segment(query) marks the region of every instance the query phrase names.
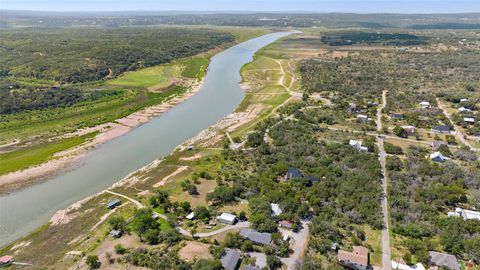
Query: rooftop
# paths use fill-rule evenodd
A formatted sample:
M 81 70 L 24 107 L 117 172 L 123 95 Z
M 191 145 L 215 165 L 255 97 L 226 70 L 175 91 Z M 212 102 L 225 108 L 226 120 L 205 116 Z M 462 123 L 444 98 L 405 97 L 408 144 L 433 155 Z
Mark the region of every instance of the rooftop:
M 217 218 L 233 222 L 236 218 L 236 216 L 232 214 L 228 213 L 223 213 Z
M 230 270 L 235 270 L 237 266 L 240 259 L 240 254 L 238 251 L 229 249 L 226 253 L 221 259 L 221 263 L 224 268 Z
M 278 204 L 273 203 L 269 204 L 271 205 L 271 210 L 274 216 L 278 216 L 283 213 L 282 212 L 282 211 Z
M 449 254 L 432 251 L 430 251 L 429 254 L 429 260 L 431 264 L 438 266 L 446 266 L 452 270 L 460 270 L 460 267 L 455 256 Z
M 339 261 L 344 261 L 348 262 L 362 265 L 367 266 L 369 262 L 368 257 L 369 252 L 367 248 L 360 246 L 353 246 L 353 251 L 351 252 L 346 251 L 342 250 L 339 250 L 338 253 L 337 257 Z
M 271 234 L 269 233 L 261 233 L 252 229 L 242 229 L 240 232 L 241 235 L 245 238 L 252 241 L 253 242 L 259 244 L 267 245 L 270 244 L 271 240 Z

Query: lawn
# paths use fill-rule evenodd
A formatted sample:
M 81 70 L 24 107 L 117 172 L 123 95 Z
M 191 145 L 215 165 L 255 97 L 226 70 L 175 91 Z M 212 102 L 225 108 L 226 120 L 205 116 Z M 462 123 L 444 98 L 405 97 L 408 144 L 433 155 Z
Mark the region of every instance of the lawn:
M 181 76 L 189 78 L 193 78 L 198 80 L 202 80 L 203 76 L 204 76 L 209 63 L 209 62 L 208 58 L 204 57 L 192 57 L 194 58 L 187 59 L 183 61 L 182 62 L 182 66 L 183 64 L 184 68 L 181 74 Z
M 84 135 L 70 138 L 54 142 L 42 144 L 34 147 L 0 154 L 0 175 L 19 170 L 28 168 L 32 166 L 40 164 L 54 158 L 54 154 L 61 151 L 77 146 L 85 142 L 94 137 L 98 133 L 95 132 Z
M 149 88 L 149 90 L 156 90 L 165 88 L 171 85 L 175 77 L 178 77 L 179 73 L 179 69 L 178 65 L 174 64 L 165 64 L 156 66 L 142 69 L 135 71 L 125 73 L 121 76 L 115 79 L 107 81 L 107 85 L 116 86 L 126 87 L 145 88 Z

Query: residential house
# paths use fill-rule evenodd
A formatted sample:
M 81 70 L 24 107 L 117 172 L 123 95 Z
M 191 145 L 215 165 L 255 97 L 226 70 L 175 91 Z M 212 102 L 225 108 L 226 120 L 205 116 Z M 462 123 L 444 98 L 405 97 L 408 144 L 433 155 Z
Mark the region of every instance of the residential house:
M 278 216 L 283 213 L 282 212 L 282 211 L 278 204 L 272 203 L 271 202 L 271 207 L 272 215 L 274 216 Z
M 458 111 L 463 113 L 464 112 L 471 112 L 471 110 L 467 108 L 464 107 L 460 107 L 458 110 Z
M 221 263 L 224 268 L 228 270 L 234 270 L 238 269 L 241 254 L 238 251 L 230 249 L 226 253 L 221 259 Z
M 430 156 L 430 160 L 431 160 L 435 162 L 444 162 L 450 159 L 451 158 L 446 157 L 441 154 L 442 153 L 438 151 L 436 152 L 431 154 Z
M 249 240 L 256 244 L 263 245 L 267 245 L 271 243 L 271 234 L 269 233 L 261 233 L 252 229 L 242 229 L 240 232 L 240 233 L 244 238 Z
M 396 120 L 402 120 L 404 119 L 404 115 L 403 114 L 399 114 L 393 113 L 389 115 L 391 119 Z
M 348 144 L 357 150 L 363 152 L 368 152 L 368 148 L 364 146 L 361 145 L 364 144 L 360 141 L 354 140 L 350 140 Z
M 474 118 L 466 117 L 464 119 L 463 117 L 463 122 L 467 123 L 468 124 L 475 124 L 475 120 Z
M 429 261 L 430 265 L 440 267 L 444 266 L 447 267 L 452 270 L 460 270 L 460 267 L 456 258 L 454 255 L 443 253 L 433 251 L 429 251 Z
M 12 256 L 4 255 L 6 256 L 1 256 L 0 259 L 0 267 L 5 267 L 11 265 L 14 261 L 14 257 Z
M 431 107 L 430 103 L 426 101 L 423 101 L 419 103 L 419 104 L 422 109 L 426 109 Z
M 351 252 L 340 250 L 338 251 L 337 258 L 338 263 L 344 267 L 351 270 L 370 270 L 374 268 L 370 264 L 369 252 L 367 248 L 360 246 L 353 246 L 353 251 Z
M 422 265 L 424 264 L 418 263 L 414 265 L 408 265 L 397 262 L 392 260 L 391 263 L 392 266 L 391 269 L 398 270 L 426 270 L 426 268 Z
M 434 140 L 431 145 L 433 151 L 439 151 L 437 150 L 441 147 L 439 146 L 445 145 L 449 145 L 446 142 L 437 140 Z
M 280 227 L 288 229 L 292 229 L 293 223 L 287 220 L 283 220 L 279 222 Z
M 288 180 L 294 178 L 302 178 L 303 176 L 300 170 L 296 168 L 292 167 L 289 167 L 285 176 L 285 180 Z
M 236 224 L 235 223 L 237 220 L 236 216 L 232 214 L 228 213 L 222 213 L 221 215 L 217 217 L 217 220 L 222 223 L 230 225 Z
M 461 217 L 465 220 L 476 219 L 476 220 L 480 220 L 480 212 L 469 210 L 464 209 L 456 207 L 454 212 L 448 212 L 448 216 L 450 217 L 454 216 L 457 217 Z
M 435 133 L 448 133 L 449 135 L 450 131 L 450 127 L 443 125 L 438 125 L 440 126 L 436 126 L 432 127 L 431 131 Z
M 120 230 L 111 230 L 109 234 L 111 236 L 109 237 L 116 238 L 120 238 L 122 235 L 122 231 Z
M 351 113 L 353 113 L 357 111 L 357 104 L 355 103 L 350 103 L 348 108 L 348 112 Z
M 366 122 L 370 120 L 367 115 L 359 114 L 357 116 L 357 120 L 359 120 L 363 122 Z
M 120 205 L 121 203 L 119 199 L 115 199 L 111 200 L 110 202 L 108 202 L 106 206 L 108 207 L 106 208 L 113 209 Z
M 256 267 L 257 266 L 245 265 L 243 269 L 244 270 L 260 270 L 260 268 Z
M 404 125 L 406 126 L 401 126 L 402 129 L 409 135 L 414 135 L 416 131 L 416 128 L 414 126 L 408 125 Z

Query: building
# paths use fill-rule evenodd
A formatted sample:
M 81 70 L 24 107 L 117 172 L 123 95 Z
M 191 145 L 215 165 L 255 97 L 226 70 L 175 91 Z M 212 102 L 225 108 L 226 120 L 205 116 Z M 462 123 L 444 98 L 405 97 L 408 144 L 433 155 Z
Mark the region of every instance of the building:
M 436 126 L 432 127 L 431 131 L 435 133 L 450 133 L 450 127 L 442 125 L 438 126 Z
M 271 234 L 269 233 L 261 233 L 252 229 L 242 229 L 240 232 L 240 233 L 244 238 L 249 240 L 256 244 L 263 245 L 267 245 L 271 243 Z
M 400 114 L 393 113 L 389 115 L 391 119 L 396 120 L 402 120 L 404 119 L 404 115 Z
M 440 151 L 439 153 L 438 151 L 434 153 L 433 152 L 430 156 L 430 159 L 435 162 L 444 162 L 448 160 L 449 160 L 449 158 L 442 155 Z
M 468 124 L 475 124 L 475 120 L 474 118 L 466 117 L 462 119 L 464 120 L 463 121 Z
M 357 150 L 363 152 L 368 152 L 368 148 L 364 146 L 361 145 L 364 144 L 360 141 L 354 140 L 350 140 L 348 144 Z
M 348 112 L 351 113 L 353 113 L 357 111 L 357 104 L 355 103 L 350 103 L 348 108 Z
M 406 126 L 401 126 L 402 129 L 409 135 L 414 135 L 416 131 L 416 128 L 414 126 L 408 125 L 404 125 Z
M 467 98 L 464 98 L 460 99 L 460 102 L 466 102 L 469 100 Z
M 452 270 L 460 270 L 460 267 L 456 258 L 454 255 L 447 254 L 433 251 L 429 251 L 429 261 L 430 265 L 440 267 L 445 266 Z
M 351 252 L 346 251 L 342 250 L 339 250 L 337 256 L 337 260 L 339 264 L 348 269 L 355 270 L 369 270 L 373 269 L 370 263 L 369 252 L 367 248 L 360 246 L 353 246 L 353 251 Z
M 192 212 L 186 216 L 186 219 L 191 220 L 193 220 L 195 216 L 194 212 Z
M 418 263 L 414 265 L 410 265 L 402 264 L 392 260 L 391 262 L 392 266 L 391 269 L 396 270 L 426 270 L 426 268 L 420 263 Z
M 14 262 L 14 258 L 15 257 L 11 256 L 5 255 L 7 256 L 1 256 L 0 259 L 0 267 L 5 267 L 10 265 Z
M 461 107 L 457 110 L 460 112 L 471 112 L 471 110 L 467 108 L 463 107 Z
M 434 140 L 431 145 L 433 151 L 439 151 L 437 150 L 441 147 L 439 146 L 446 145 L 447 145 L 447 143 L 443 141 Z
M 288 180 L 294 178 L 302 178 L 303 176 L 300 170 L 296 168 L 292 167 L 289 167 L 285 176 L 285 180 Z
M 120 230 L 111 230 L 109 234 L 111 236 L 109 237 L 116 238 L 120 238 L 122 235 L 122 231 Z
M 106 206 L 108 207 L 106 208 L 113 209 L 120 205 L 120 203 L 121 203 L 119 199 L 115 199 L 111 200 L 110 202 L 108 202 Z
M 221 259 L 221 263 L 224 268 L 228 270 L 234 270 L 238 269 L 239 264 L 240 260 L 240 255 L 241 255 L 238 251 L 230 249 L 226 253 Z
M 370 120 L 367 115 L 359 114 L 357 116 L 357 120 L 359 120 L 365 122 L 369 121 Z
M 292 229 L 293 223 L 287 220 L 283 220 L 279 222 L 280 227 L 288 229 Z
M 280 208 L 278 204 L 273 203 L 269 204 L 271 205 L 271 209 L 273 217 L 274 216 L 279 216 L 283 212 Z
M 419 103 L 419 104 L 422 109 L 426 109 L 431 107 L 430 103 L 426 101 L 423 101 Z
M 217 217 L 217 220 L 222 223 L 231 225 L 235 224 L 235 223 L 237 220 L 236 216 L 229 213 L 222 213 L 221 215 Z
M 257 266 L 245 265 L 243 269 L 244 270 L 260 270 L 260 268 L 256 267 Z
M 469 210 L 464 209 L 456 207 L 454 212 L 448 212 L 448 216 L 451 217 L 461 217 L 465 220 L 473 219 L 480 220 L 480 212 Z

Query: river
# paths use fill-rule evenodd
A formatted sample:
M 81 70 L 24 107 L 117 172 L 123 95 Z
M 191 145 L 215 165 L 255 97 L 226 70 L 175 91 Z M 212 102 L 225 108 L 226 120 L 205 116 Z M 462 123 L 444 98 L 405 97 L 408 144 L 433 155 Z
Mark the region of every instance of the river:
M 0 197 L 0 247 L 29 233 L 48 221 L 55 212 L 98 192 L 104 190 L 130 173 L 146 165 L 154 160 L 169 154 L 180 144 L 193 137 L 201 131 L 215 123 L 233 111 L 240 103 L 244 97 L 244 93 L 239 84 L 241 80 L 240 69 L 243 65 L 253 60 L 254 53 L 259 49 L 292 32 L 277 32 L 252 39 L 227 49 L 212 57 L 203 85 L 197 93 L 189 99 L 143 125 L 120 137 L 101 145 L 89 153 L 70 169 L 44 182 L 10 194 Z

